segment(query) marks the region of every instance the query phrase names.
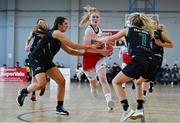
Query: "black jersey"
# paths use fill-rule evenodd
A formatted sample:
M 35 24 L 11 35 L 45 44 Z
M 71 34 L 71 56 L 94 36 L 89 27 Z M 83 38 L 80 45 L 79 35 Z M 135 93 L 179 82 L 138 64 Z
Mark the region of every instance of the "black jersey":
M 42 38 L 42 37 L 35 33 L 32 33 L 33 39 L 34 37 L 33 42 L 31 46 L 30 49 L 31 52 L 37 47 L 38 43 Z
M 163 56 L 164 52 L 164 48 L 160 46 L 159 47 L 156 43 L 155 45 L 155 41 L 153 41 L 152 49 L 155 55 L 156 54 Z M 166 43 L 165 42 L 162 38 L 161 33 L 162 31 L 157 30 L 154 34 L 154 38 L 157 39 L 161 40 L 162 43 Z
M 126 38 L 128 46 L 128 54 L 132 56 L 134 55 L 139 56 L 151 56 L 153 53 L 151 47 L 151 40 L 152 42 L 150 34 L 146 31 L 140 28 L 134 27 L 129 27 L 129 29 L 128 34 Z
M 53 31 L 49 31 L 41 40 L 38 44 L 37 47 L 38 48 L 36 48 L 32 51 L 30 55 L 34 58 L 38 58 L 43 60 L 43 59 L 47 60 L 52 61 L 52 60 L 58 51 L 60 50 L 61 44 L 59 40 L 53 38 L 52 35 Z

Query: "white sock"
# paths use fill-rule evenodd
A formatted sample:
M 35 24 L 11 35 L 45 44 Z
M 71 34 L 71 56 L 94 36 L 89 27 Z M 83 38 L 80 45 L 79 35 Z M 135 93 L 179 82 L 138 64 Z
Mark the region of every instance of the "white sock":
M 111 93 L 107 93 L 104 95 L 107 102 L 112 101 L 112 98 Z
M 122 87 L 125 88 L 125 83 L 124 84 L 123 82 Z

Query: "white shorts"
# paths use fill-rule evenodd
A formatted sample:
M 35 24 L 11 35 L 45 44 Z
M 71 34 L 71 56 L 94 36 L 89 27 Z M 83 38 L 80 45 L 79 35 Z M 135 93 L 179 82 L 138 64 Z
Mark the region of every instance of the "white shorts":
M 127 64 L 123 62 L 122 61 L 121 69 L 125 68 L 125 67 Z
M 97 73 L 98 73 L 100 69 L 105 68 L 106 68 L 106 64 L 105 57 L 101 59 L 96 63 L 95 68 L 96 69 L 88 70 L 89 71 L 84 71 L 85 74 L 89 80 L 93 80 L 96 79 L 97 75 Z

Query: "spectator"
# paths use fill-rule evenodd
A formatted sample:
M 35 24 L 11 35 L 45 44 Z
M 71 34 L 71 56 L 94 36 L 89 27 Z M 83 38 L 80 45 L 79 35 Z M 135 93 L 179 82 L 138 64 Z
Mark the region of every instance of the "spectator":
M 3 64 L 3 67 L 7 67 L 7 65 L 5 64 Z
M 19 68 L 20 68 L 20 63 L 17 61 L 14 67 Z

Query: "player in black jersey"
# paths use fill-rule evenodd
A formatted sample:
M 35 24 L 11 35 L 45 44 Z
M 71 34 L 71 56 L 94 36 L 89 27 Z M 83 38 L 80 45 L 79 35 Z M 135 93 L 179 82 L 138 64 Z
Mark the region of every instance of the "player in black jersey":
M 34 91 L 44 89 L 47 82 L 46 79 L 46 75 L 47 75 L 54 80 L 55 80 L 58 86 L 57 95 L 57 102 L 56 113 L 58 114 L 65 115 L 69 115 L 69 112 L 64 109 L 63 107 L 65 91 L 65 79 L 62 74 L 56 66 L 52 61 L 54 57 L 60 49 L 61 48 L 68 53 L 72 55 L 80 56 L 83 55 L 83 52 L 80 52 L 74 49 L 83 49 L 85 50 L 90 49 L 97 50 L 95 49 L 99 47 L 95 45 L 86 45 L 76 44 L 72 42 L 67 38 L 65 36 L 63 33 L 67 31 L 68 26 L 68 22 L 66 18 L 62 17 L 57 17 L 55 20 L 53 28 L 42 38 L 38 45 L 29 55 L 29 61 L 33 71 L 33 76 L 36 78 L 37 82 L 30 85 L 28 87 L 18 91 L 18 95 L 16 99 L 17 102 L 19 106 L 23 106 L 24 100 L 28 93 L 30 93 Z
M 38 43 L 47 32 L 48 31 L 48 27 L 45 20 L 43 19 L 38 19 L 34 28 L 33 29 L 30 33 L 27 39 L 26 38 L 25 47 L 25 51 L 27 52 L 31 52 L 37 47 Z M 35 92 L 36 91 L 32 92 L 32 96 L 31 99 L 32 101 L 36 101 L 36 96 Z M 42 96 L 44 94 L 45 88 L 41 90 L 39 95 Z M 31 83 L 32 81 L 32 83 L 38 81 L 34 78 L 36 77 L 32 77 Z M 30 48 L 29 49 L 29 45 L 32 39 L 33 39 L 33 42 Z
M 158 72 L 162 64 L 164 53 L 164 48 L 173 48 L 173 44 L 171 40 L 169 38 L 165 30 L 165 29 L 164 25 L 158 23 L 160 22 L 156 19 L 153 19 L 153 26 L 155 31 L 154 34 L 154 38 L 158 40 L 155 40 L 157 41 L 153 40 L 152 47 L 153 53 L 154 53 L 157 60 L 157 69 L 156 73 Z M 146 94 L 146 93 L 149 87 L 149 92 L 152 92 L 153 90 L 153 83 L 155 82 L 151 81 L 150 80 L 149 84 L 147 83 L 143 83 L 143 93 L 145 98 Z
M 151 38 L 153 35 L 153 31 L 151 19 L 145 15 L 140 13 L 132 13 L 130 17 L 130 27 L 125 29 L 120 30 L 119 32 L 114 35 L 102 38 L 99 38 L 99 40 L 103 40 L 108 42 L 106 43 L 110 43 L 113 42 L 118 39 L 122 38 L 123 36 L 127 36 L 128 52 L 132 57 L 131 61 L 121 72 L 117 74 L 113 80 L 113 86 L 115 90 L 119 100 L 121 103 L 124 111 L 123 112 L 121 119 L 121 121 L 124 121 L 131 116 L 135 114 L 135 116 L 133 117 L 139 116 L 143 116 L 143 99 L 142 86 L 142 82 L 145 80 L 152 80 L 155 72 L 156 66 L 156 61 L 153 56 L 153 53 L 151 49 Z M 125 91 L 122 86 L 122 84 L 131 80 L 133 79 L 139 79 L 136 81 L 137 85 L 136 87 L 137 93 L 136 91 L 137 101 L 137 108 L 135 112 L 131 109 L 130 110 L 129 106 Z

